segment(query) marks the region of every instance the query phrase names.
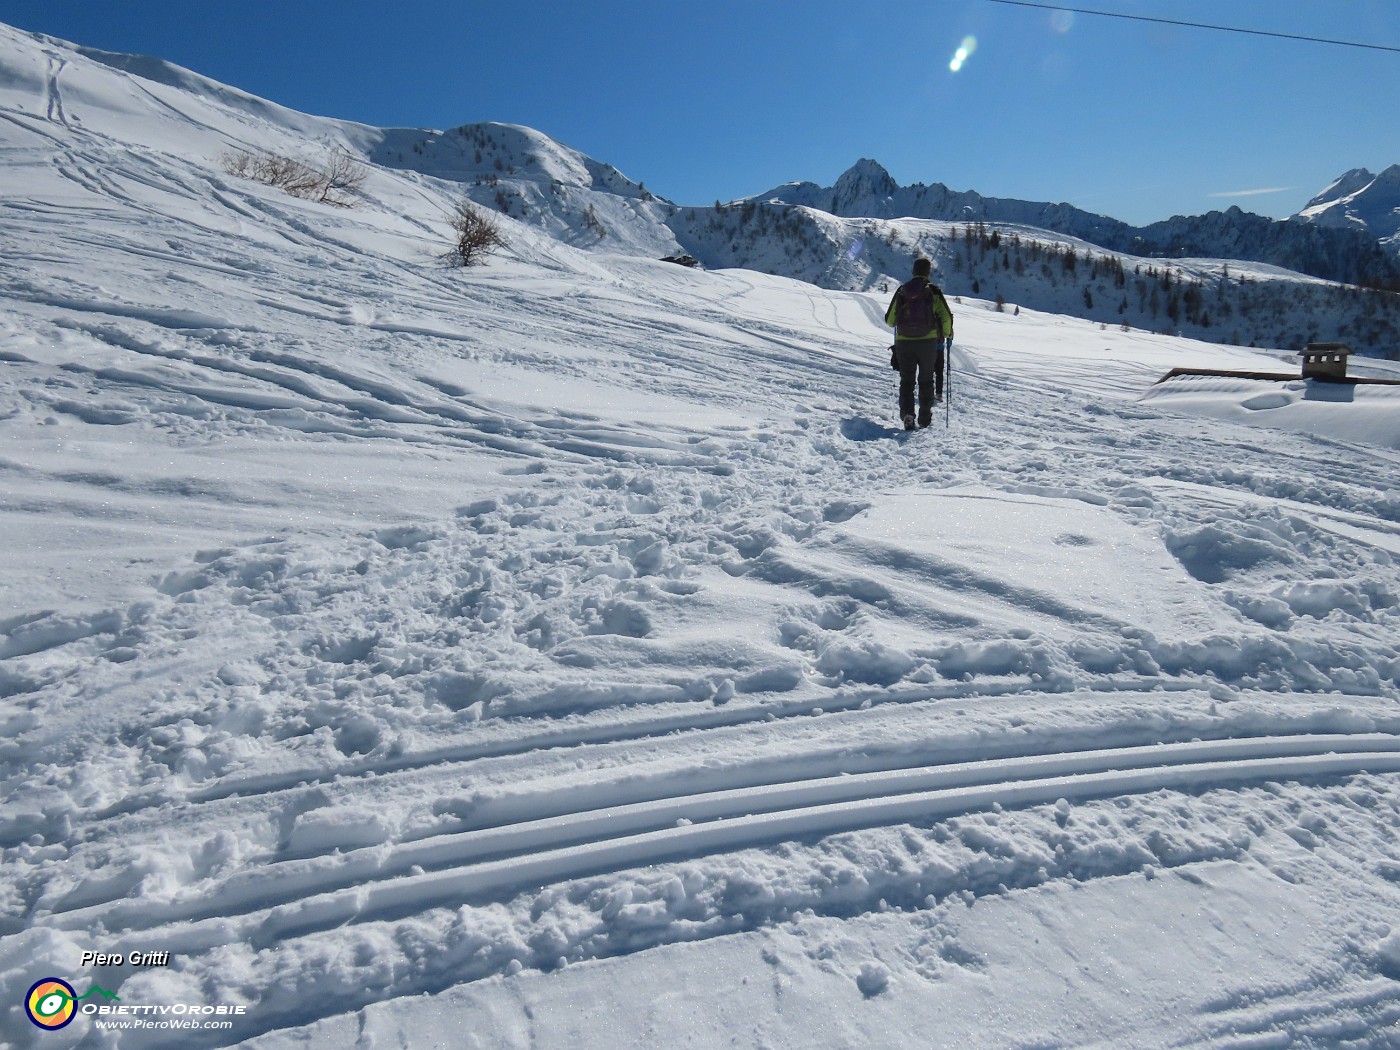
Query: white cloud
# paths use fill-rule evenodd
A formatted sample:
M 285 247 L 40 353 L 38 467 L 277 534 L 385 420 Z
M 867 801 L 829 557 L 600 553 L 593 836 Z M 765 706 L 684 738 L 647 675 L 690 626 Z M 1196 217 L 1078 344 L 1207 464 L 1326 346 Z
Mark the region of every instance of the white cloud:
M 1261 188 L 1227 192 L 1219 192 L 1207 194 L 1212 198 L 1231 198 L 1256 196 L 1294 191 L 1297 187 L 1281 187 L 1277 188 Z

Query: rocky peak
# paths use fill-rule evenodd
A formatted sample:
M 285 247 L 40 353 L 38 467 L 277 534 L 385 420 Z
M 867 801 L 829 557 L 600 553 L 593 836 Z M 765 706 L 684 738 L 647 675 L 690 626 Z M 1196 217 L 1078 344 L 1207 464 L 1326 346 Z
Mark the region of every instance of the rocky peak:
M 1392 164 L 1381 172 L 1374 180 L 1376 184 L 1380 184 L 1388 186 L 1400 186 L 1400 164 Z
M 1342 176 L 1309 203 L 1298 216 L 1305 220 L 1333 226 L 1348 226 L 1360 229 L 1383 242 L 1393 239 L 1400 233 L 1400 163 L 1385 168 L 1378 176 L 1363 168 L 1353 169 Z
M 1309 201 L 1304 211 L 1336 202 L 1364 189 L 1376 179 L 1375 175 L 1365 168 L 1357 168 L 1346 172 L 1320 193 Z
M 886 169 L 876 161 L 862 158 L 839 177 L 834 188 L 838 200 L 844 203 L 870 199 L 881 200 L 894 195 L 900 188 Z

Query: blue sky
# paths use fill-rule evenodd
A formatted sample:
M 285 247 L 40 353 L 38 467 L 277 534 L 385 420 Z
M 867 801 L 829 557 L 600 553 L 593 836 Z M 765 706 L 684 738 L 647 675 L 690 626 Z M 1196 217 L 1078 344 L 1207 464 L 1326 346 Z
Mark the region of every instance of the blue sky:
M 897 0 L 873 7 L 844 0 L 606 0 L 512 4 L 474 0 L 411 0 L 407 3 L 305 0 L 0 0 L 0 21 L 95 47 L 155 55 L 293 108 L 380 125 L 446 128 L 483 119 L 526 124 L 617 168 L 680 204 L 704 204 L 763 191 L 792 179 L 829 184 L 861 156 L 877 159 L 902 183 L 937 182 L 987 195 L 1067 202 L 1138 224 L 1230 206 L 1276 216 L 1291 214 L 1346 169 L 1400 164 L 1400 54 L 1008 7 L 985 0 Z M 1083 0 L 1074 6 L 1400 46 L 1400 0 Z M 956 73 L 949 62 L 968 37 L 977 46 Z

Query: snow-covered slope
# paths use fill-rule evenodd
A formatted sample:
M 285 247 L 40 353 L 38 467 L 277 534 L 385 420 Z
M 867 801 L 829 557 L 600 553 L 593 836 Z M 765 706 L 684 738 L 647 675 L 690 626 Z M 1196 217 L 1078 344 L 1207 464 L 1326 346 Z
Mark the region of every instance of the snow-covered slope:
M 1277 366 L 1269 355 L 963 300 L 948 413 L 919 434 L 894 430 L 883 297 L 743 270 L 694 271 L 624 252 L 578 250 L 536 219 L 503 218 L 509 249 L 466 273 L 443 268 L 444 211 L 461 188 L 432 174 L 374 164 L 355 209 L 313 204 L 225 174 L 221 151 L 389 141 L 381 132 L 284 111 L 171 75 L 144 80 L 58 44 L 0 30 L 0 44 L 0 1037 L 5 1046 L 323 1048 L 725 1046 L 1394 1046 L 1400 1021 L 1400 645 L 1400 427 L 1393 397 L 1342 404 L 1311 385 L 1200 393 L 1152 386 L 1173 365 Z M 82 997 L 64 1030 L 44 1032 L 25 1015 L 35 985 L 53 977 Z
M 423 173 L 464 184 L 470 196 L 483 205 L 542 227 L 549 235 L 577 246 L 660 258 L 681 251 L 665 222 L 673 208 L 615 170 L 526 127 L 498 124 L 474 124 L 443 133 L 397 129 L 382 132 L 382 137 L 366 136 L 367 155 L 376 163 Z

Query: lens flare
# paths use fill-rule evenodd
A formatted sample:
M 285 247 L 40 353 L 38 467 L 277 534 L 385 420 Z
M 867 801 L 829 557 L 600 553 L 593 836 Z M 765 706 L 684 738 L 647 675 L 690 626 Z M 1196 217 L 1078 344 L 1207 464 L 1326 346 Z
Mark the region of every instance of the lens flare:
M 963 39 L 949 64 L 950 71 L 956 73 L 960 71 L 977 48 L 977 39 L 970 35 Z
M 1061 10 L 1053 13 L 1050 17 L 1050 23 L 1053 30 L 1058 33 L 1063 34 L 1068 33 L 1073 26 L 1075 19 L 1075 15 L 1073 11 L 1065 10 Z

